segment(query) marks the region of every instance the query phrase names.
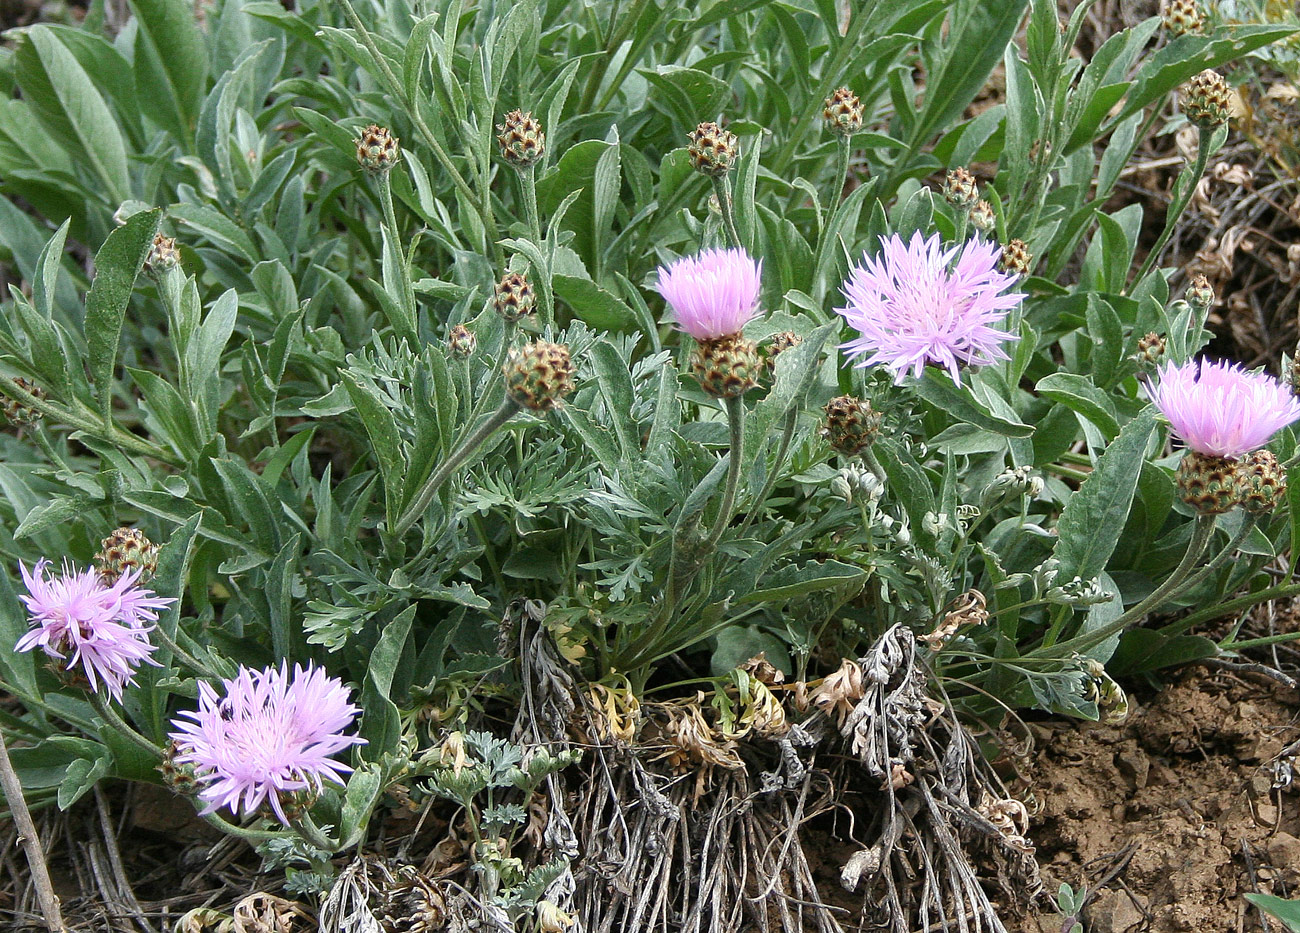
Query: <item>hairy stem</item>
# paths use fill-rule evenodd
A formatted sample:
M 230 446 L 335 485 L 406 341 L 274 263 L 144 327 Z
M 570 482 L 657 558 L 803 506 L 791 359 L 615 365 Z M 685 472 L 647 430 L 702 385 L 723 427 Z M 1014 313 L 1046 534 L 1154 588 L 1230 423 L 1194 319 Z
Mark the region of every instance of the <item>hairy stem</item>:
M 398 264 L 401 292 L 397 299 L 404 318 L 399 322 L 393 322 L 401 337 L 406 339 L 414 350 L 418 350 L 420 346 L 418 336 L 416 302 L 407 259 L 400 242 L 391 187 L 390 172 L 384 172 L 379 183 L 380 198 L 384 215 L 386 238 L 392 249 Z
M 163 752 L 162 748 L 142 735 L 127 723 L 122 718 L 97 691 L 89 693 L 91 703 L 98 714 L 104 719 L 105 723 L 150 756 L 161 759 Z
M 743 461 L 744 423 L 744 408 L 742 396 L 732 396 L 724 399 L 730 428 L 730 446 L 728 468 L 722 499 L 713 529 L 703 547 L 702 554 L 707 555 L 713 552 L 733 515 Z
M 1182 214 L 1191 200 L 1200 179 L 1204 172 L 1210 152 L 1210 146 L 1214 131 L 1202 127 L 1199 131 L 1197 152 L 1188 183 L 1181 193 L 1178 200 L 1167 211 L 1164 228 L 1155 244 L 1147 255 L 1133 282 L 1133 286 L 1140 284 L 1158 260 L 1173 232 Z
M 712 177 L 713 187 L 719 203 L 725 229 L 732 246 L 738 248 L 742 247 L 741 241 L 734 220 L 730 183 L 727 175 Z
M 394 533 L 399 539 L 405 534 L 428 506 L 439 488 L 468 457 L 486 440 L 520 410 L 520 405 L 508 396 L 497 411 L 485 421 L 454 451 L 447 458 L 425 484 L 410 505 L 395 524 Z

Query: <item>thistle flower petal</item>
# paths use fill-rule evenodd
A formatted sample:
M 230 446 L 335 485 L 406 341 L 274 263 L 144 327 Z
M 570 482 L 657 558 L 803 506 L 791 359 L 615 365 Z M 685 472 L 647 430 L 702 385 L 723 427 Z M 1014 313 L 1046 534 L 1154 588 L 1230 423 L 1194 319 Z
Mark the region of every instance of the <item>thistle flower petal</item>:
M 177 743 L 176 763 L 193 765 L 207 814 L 224 807 L 236 813 L 251 814 L 267 803 L 282 823 L 289 824 L 282 802 L 283 795 L 304 790 L 319 792 L 326 781 L 342 785 L 351 767 L 330 757 L 366 740 L 341 734 L 353 721 L 360 710 L 350 703 L 350 690 L 319 667 L 296 665 L 291 676 L 285 664 L 254 672 L 242 666 L 234 678 L 222 681 L 223 697 L 206 681 L 199 684 L 199 709 L 185 712 L 171 722 L 176 731 L 169 736 Z
M 1300 418 L 1300 402 L 1283 383 L 1266 373 L 1245 371 L 1239 364 L 1194 360 L 1180 365 L 1168 363 L 1159 369 L 1159 383 L 1149 391 L 1152 399 L 1169 422 L 1175 434 L 1192 450 L 1206 456 L 1235 459 L 1265 444 L 1279 430 Z
M 848 305 L 837 310 L 860 335 L 842 345 L 851 358 L 861 357 L 858 367 L 884 365 L 899 383 L 910 373 L 920 378 L 926 363 L 939 365 L 959 383 L 958 365 L 985 365 L 1008 357 L 1001 345 L 1018 337 L 999 328 L 1010 310 L 1021 304 L 1024 294 L 1002 292 L 1016 281 L 1016 276 L 999 272 L 1000 247 L 977 238 L 944 251 L 938 233 L 925 240 L 918 231 L 907 244 L 896 234 L 882 240 L 882 252 L 852 269 L 842 289 Z
M 706 250 L 694 257 L 683 257 L 658 270 L 658 289 L 668 303 L 678 327 L 698 341 L 714 340 L 738 334 L 757 315 L 762 262 L 753 260 L 742 248 Z
M 42 559 L 31 569 L 20 563 L 20 572 L 28 594 L 19 597 L 28 610 L 33 628 L 18 640 L 14 649 L 22 653 L 39 647 L 52 658 L 67 659 L 69 672 L 79 665 L 93 690 L 98 690 L 101 682 L 113 699 L 120 700 L 125 685 L 134 683 L 134 670 L 143 662 L 159 666 L 150 656 L 156 650 L 147 637 L 157 619 L 157 611 L 176 601 L 172 598 L 155 596 L 152 591 L 136 585 L 140 570 L 129 570 L 109 585 L 94 568 L 78 572 L 65 564 L 61 575 L 47 576 L 50 561 Z

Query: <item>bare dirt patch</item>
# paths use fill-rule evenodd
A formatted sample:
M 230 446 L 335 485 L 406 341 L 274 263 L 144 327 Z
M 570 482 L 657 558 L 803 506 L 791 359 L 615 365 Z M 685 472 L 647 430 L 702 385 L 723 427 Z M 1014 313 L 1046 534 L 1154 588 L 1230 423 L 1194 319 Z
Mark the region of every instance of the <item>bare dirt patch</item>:
M 1291 897 L 1300 893 L 1300 798 L 1295 788 L 1277 789 L 1274 764 L 1285 748 L 1299 737 L 1298 691 L 1246 682 L 1231 676 L 1195 670 L 1136 708 L 1122 727 L 1060 722 L 1036 724 L 1037 751 L 1021 770 L 1040 809 L 1031 832 L 1050 892 L 1062 882 L 1096 891 L 1082 917 L 1089 933 L 1261 930 L 1259 915 L 1240 895 L 1256 890 Z M 1046 913 L 1021 925 L 1024 930 L 1061 930 L 1061 918 Z

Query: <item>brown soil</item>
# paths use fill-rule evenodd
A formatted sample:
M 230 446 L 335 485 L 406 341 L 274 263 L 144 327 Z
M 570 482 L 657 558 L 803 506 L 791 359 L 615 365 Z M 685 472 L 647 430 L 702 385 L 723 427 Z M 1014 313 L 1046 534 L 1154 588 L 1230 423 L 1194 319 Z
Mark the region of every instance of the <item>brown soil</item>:
M 1022 772 L 1040 809 L 1031 831 L 1049 893 L 1064 882 L 1094 892 L 1082 918 L 1089 933 L 1197 931 L 1201 933 L 1263 929 L 1257 912 L 1240 895 L 1256 890 L 1294 898 L 1300 891 L 1300 813 L 1295 785 L 1286 790 L 1274 789 L 1274 764 L 1282 750 L 1300 736 L 1297 711 L 1300 692 L 1270 684 L 1266 686 L 1196 669 L 1134 709 L 1123 727 L 1057 722 L 1033 725 L 1039 748 Z M 1061 931 L 1062 917 L 1047 913 L 1021 924 L 1024 931 Z

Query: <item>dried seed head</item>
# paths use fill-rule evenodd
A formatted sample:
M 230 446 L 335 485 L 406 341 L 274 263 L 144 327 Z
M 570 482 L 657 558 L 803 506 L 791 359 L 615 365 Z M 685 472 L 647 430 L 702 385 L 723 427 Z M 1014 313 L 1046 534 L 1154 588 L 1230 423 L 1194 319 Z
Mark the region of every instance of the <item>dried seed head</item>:
M 156 571 L 159 547 L 150 541 L 138 528 L 120 527 L 103 539 L 100 550 L 95 556 L 94 561 L 102 579 L 109 585 L 113 584 L 127 571 L 138 571 L 139 581 L 147 581 Z
M 1215 293 L 1209 282 L 1208 278 L 1203 274 L 1197 274 L 1192 276 L 1184 297 L 1189 304 L 1203 314 L 1208 310 L 1215 300 Z
M 550 411 L 573 390 L 574 367 L 567 346 L 539 340 L 511 350 L 504 366 L 507 393 L 517 404 L 536 411 Z
M 532 286 L 524 273 L 510 271 L 506 272 L 494 288 L 494 308 L 505 322 L 514 323 L 534 312 L 535 294 Z
M 970 212 L 979 201 L 978 185 L 975 179 L 968 170 L 961 166 L 948 172 L 942 190 L 944 198 L 956 209 L 963 212 Z
M 169 270 L 178 266 L 180 258 L 175 239 L 159 233 L 154 236 L 150 250 L 144 262 L 143 271 L 147 274 L 156 278 Z
M 692 370 L 704 390 L 715 397 L 728 398 L 741 396 L 757 384 L 757 378 L 763 367 L 763 362 L 754 342 L 737 333 L 699 342 L 691 358 Z
M 982 233 L 989 234 L 994 231 L 996 224 L 996 216 L 990 203 L 985 200 L 980 200 L 971 210 L 970 219 L 975 228 Z
M 1286 476 L 1285 471 L 1273 453 L 1264 448 L 1247 454 L 1238 464 L 1236 475 L 1238 485 L 1237 499 L 1246 511 L 1258 514 L 1270 512 L 1286 497 Z
M 448 335 L 448 347 L 452 355 L 459 359 L 465 359 L 473 355 L 477 345 L 477 336 L 463 324 L 459 324 L 452 327 Z
M 386 173 L 396 165 L 400 156 L 399 140 L 391 134 L 387 128 L 372 124 L 365 128 L 356 142 L 356 154 L 359 165 L 367 171 L 376 174 Z
M 868 402 L 853 396 L 846 395 L 831 399 L 825 407 L 825 422 L 820 432 L 833 449 L 848 456 L 855 456 L 870 446 L 879 434 L 882 420 L 880 413 L 872 409 Z
M 833 92 L 824 102 L 823 118 L 827 129 L 834 135 L 848 137 L 860 131 L 863 125 L 864 109 L 859 97 L 847 87 L 841 87 Z
M 497 137 L 503 160 L 519 170 L 524 170 L 540 161 L 545 151 L 545 135 L 539 121 L 529 112 L 515 110 L 507 113 L 498 127 L 499 133 Z
M 1238 475 L 1239 461 L 1197 453 L 1188 448 L 1179 466 L 1176 476 L 1178 490 L 1183 501 L 1202 514 L 1224 514 L 1238 504 L 1239 486 Z
M 689 135 L 688 153 L 693 167 L 702 174 L 712 177 L 723 177 L 731 170 L 739 156 L 738 141 L 734 134 L 713 122 L 705 122 L 700 124 Z
M 1212 130 L 1227 123 L 1231 115 L 1232 92 L 1223 77 L 1211 69 L 1207 69 L 1195 76 L 1182 88 L 1181 97 L 1182 110 L 1188 120 L 1202 130 Z
M 31 407 L 24 402 L 8 396 L 0 396 L 0 411 L 9 423 L 20 426 L 33 424 L 43 416 L 41 412 Z M 46 399 L 46 393 L 42 388 L 21 377 L 15 377 L 13 381 L 18 388 L 41 400 Z
M 1160 11 L 1164 28 L 1173 38 L 1187 34 L 1199 34 L 1203 31 L 1205 19 L 1197 0 L 1162 0 Z
M 377 913 L 377 918 L 384 933 L 432 933 L 446 929 L 448 918 L 447 901 L 439 882 L 430 879 L 409 866 L 404 866 L 394 884 L 383 892 L 383 901 Z
M 1013 239 L 1003 247 L 1001 257 L 1001 266 L 1006 271 L 1022 275 L 1028 275 L 1032 266 L 1033 257 L 1024 241 L 1019 239 Z

